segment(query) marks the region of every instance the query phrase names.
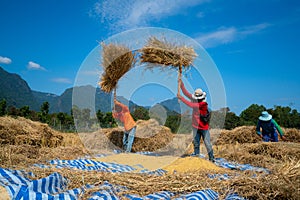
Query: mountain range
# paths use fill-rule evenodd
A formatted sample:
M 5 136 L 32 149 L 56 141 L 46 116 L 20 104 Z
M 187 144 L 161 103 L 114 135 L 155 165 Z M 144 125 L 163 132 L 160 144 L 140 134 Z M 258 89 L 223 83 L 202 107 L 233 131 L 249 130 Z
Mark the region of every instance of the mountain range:
M 21 76 L 17 74 L 7 72 L 7 71 L 0 67 L 0 101 L 5 98 L 7 105 L 7 107 L 12 106 L 19 108 L 28 105 L 31 110 L 40 111 L 40 107 L 44 102 L 48 102 L 50 106 L 49 111 L 51 113 L 59 113 L 57 112 L 71 113 L 72 103 L 80 108 L 88 108 L 93 111 L 94 108 L 96 112 L 99 108 L 102 112 L 107 112 L 111 111 L 111 102 L 112 94 L 104 93 L 100 88 L 96 88 L 90 85 L 72 87 L 67 89 L 60 95 L 31 90 L 31 89 L 25 80 L 21 78 Z M 167 110 L 172 111 L 179 113 L 181 109 L 179 104 L 177 98 L 173 98 L 159 103 L 159 105 L 164 106 Z M 118 96 L 117 99 L 123 103 L 129 104 L 130 109 L 139 106 L 131 101 L 129 101 L 123 97 Z M 87 106 L 86 101 L 90 102 Z

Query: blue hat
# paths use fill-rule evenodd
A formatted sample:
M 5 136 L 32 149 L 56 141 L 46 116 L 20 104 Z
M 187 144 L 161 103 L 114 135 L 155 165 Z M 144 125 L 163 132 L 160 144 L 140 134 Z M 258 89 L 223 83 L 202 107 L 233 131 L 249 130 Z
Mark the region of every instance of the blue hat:
M 272 119 L 272 115 L 270 115 L 267 111 L 263 111 L 261 114 L 261 117 L 260 115 L 259 120 L 266 121 L 268 121 Z

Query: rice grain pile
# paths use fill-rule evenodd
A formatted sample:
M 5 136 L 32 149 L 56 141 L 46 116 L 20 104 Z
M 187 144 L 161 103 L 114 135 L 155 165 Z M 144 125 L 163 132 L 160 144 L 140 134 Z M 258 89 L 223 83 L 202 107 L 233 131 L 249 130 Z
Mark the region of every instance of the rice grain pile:
M 214 164 L 207 160 L 196 157 L 186 157 L 184 158 L 179 158 L 177 159 L 173 162 L 163 168 L 164 169 L 170 173 L 175 173 L 180 172 L 178 173 L 193 172 L 203 170 L 209 170 L 222 171 L 220 167 L 218 167 Z

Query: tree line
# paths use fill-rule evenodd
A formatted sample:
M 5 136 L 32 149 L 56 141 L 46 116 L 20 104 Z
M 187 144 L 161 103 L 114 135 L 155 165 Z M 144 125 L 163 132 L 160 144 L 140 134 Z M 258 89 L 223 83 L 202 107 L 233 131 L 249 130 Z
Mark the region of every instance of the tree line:
M 118 122 L 112 117 L 112 112 L 103 112 L 99 109 L 92 117 L 91 110 L 87 108 L 81 109 L 74 105 L 69 114 L 64 112 L 54 113 L 49 113 L 50 104 L 48 102 L 44 102 L 41 106 L 39 112 L 30 110 L 29 106 L 25 106 L 18 108 L 11 106 L 8 107 L 4 98 L 0 103 L 0 116 L 8 115 L 9 116 L 15 117 L 19 116 L 44 123 L 46 123 L 51 127 L 57 130 L 66 132 L 85 131 L 94 131 L 100 128 L 113 128 L 118 126 Z M 237 115 L 228 108 L 224 108 L 211 112 L 210 128 L 219 128 L 232 129 L 239 126 L 248 125 L 256 125 L 261 112 L 266 110 L 270 113 L 280 126 L 287 128 L 296 128 L 300 129 L 300 114 L 296 109 L 292 109 L 288 106 L 275 106 L 272 108 L 268 109 L 262 105 L 252 104 L 249 107 L 242 111 L 240 115 Z M 191 115 L 189 112 L 181 114 L 173 111 L 168 111 L 166 120 L 161 119 L 159 115 L 153 115 L 150 117 L 155 119 L 162 125 L 169 127 L 173 133 L 187 133 L 191 132 Z M 150 119 L 149 110 L 140 106 L 132 108 L 131 113 L 135 121 L 136 120 L 146 120 Z

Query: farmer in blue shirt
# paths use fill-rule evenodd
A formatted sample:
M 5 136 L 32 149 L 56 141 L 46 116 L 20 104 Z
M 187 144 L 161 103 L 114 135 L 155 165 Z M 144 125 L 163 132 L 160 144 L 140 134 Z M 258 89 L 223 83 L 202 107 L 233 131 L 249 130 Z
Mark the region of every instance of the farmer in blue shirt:
M 285 140 L 284 134 L 281 128 L 273 118 L 272 120 L 272 115 L 270 115 L 267 111 L 263 111 L 260 116 L 257 125 L 256 129 L 256 133 L 261 137 L 264 142 L 270 142 L 268 141 L 274 142 L 278 142 L 278 132 L 282 140 Z M 262 133 L 261 131 L 262 128 Z

